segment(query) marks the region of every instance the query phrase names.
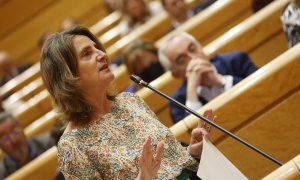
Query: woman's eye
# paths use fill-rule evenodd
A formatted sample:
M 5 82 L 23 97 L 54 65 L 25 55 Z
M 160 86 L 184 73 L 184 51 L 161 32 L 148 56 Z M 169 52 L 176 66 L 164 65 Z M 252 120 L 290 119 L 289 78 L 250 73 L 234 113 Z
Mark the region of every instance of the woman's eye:
M 184 62 L 184 57 L 179 57 L 181 58 L 177 58 L 176 62 L 179 66 L 180 65 Z
M 190 45 L 189 51 L 191 52 L 195 52 L 196 48 L 195 44 L 194 46 L 193 44 L 191 47 Z
M 90 53 L 90 51 L 84 51 L 83 56 L 88 56 Z

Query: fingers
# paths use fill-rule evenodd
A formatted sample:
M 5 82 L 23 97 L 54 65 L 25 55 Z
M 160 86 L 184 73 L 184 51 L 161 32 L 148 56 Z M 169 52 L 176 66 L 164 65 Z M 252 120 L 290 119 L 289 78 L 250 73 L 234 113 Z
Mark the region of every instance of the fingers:
M 155 160 L 160 161 L 161 161 L 162 155 L 163 157 L 164 147 L 164 141 L 160 141 L 157 146 L 156 151 L 156 153 Z
M 209 109 L 205 110 L 205 111 L 203 115 L 204 117 L 209 119 L 209 115 L 210 116 L 213 114 L 212 109 Z M 198 122 L 198 127 L 203 128 L 206 124 L 205 120 L 204 122 L 203 120 L 201 124 L 201 121 Z
M 151 148 L 151 141 L 150 137 L 147 137 L 143 145 L 142 151 L 142 155 L 140 156 L 139 161 L 145 161 L 146 159 L 147 163 L 149 163 L 154 160 L 160 164 L 161 160 L 163 156 L 164 148 L 164 141 L 160 141 L 157 145 L 155 156 L 154 157 Z
M 215 114 L 214 116 L 212 109 L 207 109 L 209 110 L 205 110 L 205 113 L 204 111 L 203 116 L 213 122 L 215 122 L 219 119 L 218 118 Z M 207 123 L 204 121 L 199 121 L 198 124 L 198 128 L 204 128 L 209 134 L 211 131 L 211 125 Z
M 147 137 L 143 145 L 142 151 L 142 155 L 143 157 L 147 157 L 148 155 L 152 155 L 151 146 L 151 142 L 150 137 Z
M 187 75 L 192 72 L 197 72 L 201 73 L 210 71 L 212 70 L 212 66 L 210 62 L 206 60 L 199 59 L 195 59 L 190 61 L 186 68 Z

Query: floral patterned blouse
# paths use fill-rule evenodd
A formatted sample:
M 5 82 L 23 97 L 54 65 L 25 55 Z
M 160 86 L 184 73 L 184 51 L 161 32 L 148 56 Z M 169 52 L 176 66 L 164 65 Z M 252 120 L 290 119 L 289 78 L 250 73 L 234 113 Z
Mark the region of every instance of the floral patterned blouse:
M 160 123 L 155 115 L 149 108 L 141 98 L 134 94 L 130 93 L 121 93 L 116 97 L 113 105 L 109 112 L 98 120 L 92 122 L 86 126 L 64 133 L 59 142 L 58 151 L 59 165 L 66 179 L 134 179 L 137 177 L 139 170 L 138 158 L 141 153 L 142 145 L 148 135 L 151 139 L 152 151 L 155 152 L 157 143 L 163 139 L 165 143 L 164 152 L 161 165 L 156 179 L 175 179 L 181 172 L 185 168 L 193 171 L 197 171 L 198 163 L 195 159 L 190 156 L 186 150 L 175 138 L 167 127 Z

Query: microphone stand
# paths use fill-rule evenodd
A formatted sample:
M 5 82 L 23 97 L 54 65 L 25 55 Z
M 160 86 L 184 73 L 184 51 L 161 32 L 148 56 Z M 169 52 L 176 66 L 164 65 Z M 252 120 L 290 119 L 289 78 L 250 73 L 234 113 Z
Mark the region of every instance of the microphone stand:
M 281 166 L 284 164 L 278 160 L 274 158 L 268 154 L 257 148 L 251 144 L 245 141 L 234 134 L 215 123 L 204 117 L 195 111 L 189 108 L 177 101 L 163 93 L 153 87 L 148 83 L 144 81 L 139 77 L 135 75 L 131 75 L 130 78 L 135 82 L 145 87 L 146 87 L 162 96 L 170 101 L 174 103 L 178 106 L 182 108 L 199 118 L 228 135 L 234 139 L 245 145 L 253 150 L 267 158 L 277 164 Z

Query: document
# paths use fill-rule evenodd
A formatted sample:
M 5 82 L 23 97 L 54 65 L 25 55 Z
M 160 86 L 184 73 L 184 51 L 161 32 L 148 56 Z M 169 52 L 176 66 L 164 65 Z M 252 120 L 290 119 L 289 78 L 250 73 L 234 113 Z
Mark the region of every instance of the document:
M 248 178 L 241 172 L 223 155 L 210 141 L 203 138 L 203 147 L 202 151 L 201 158 L 197 174 L 198 178 L 199 177 L 203 180 L 221 180 L 219 179 L 226 180 L 247 180 Z

